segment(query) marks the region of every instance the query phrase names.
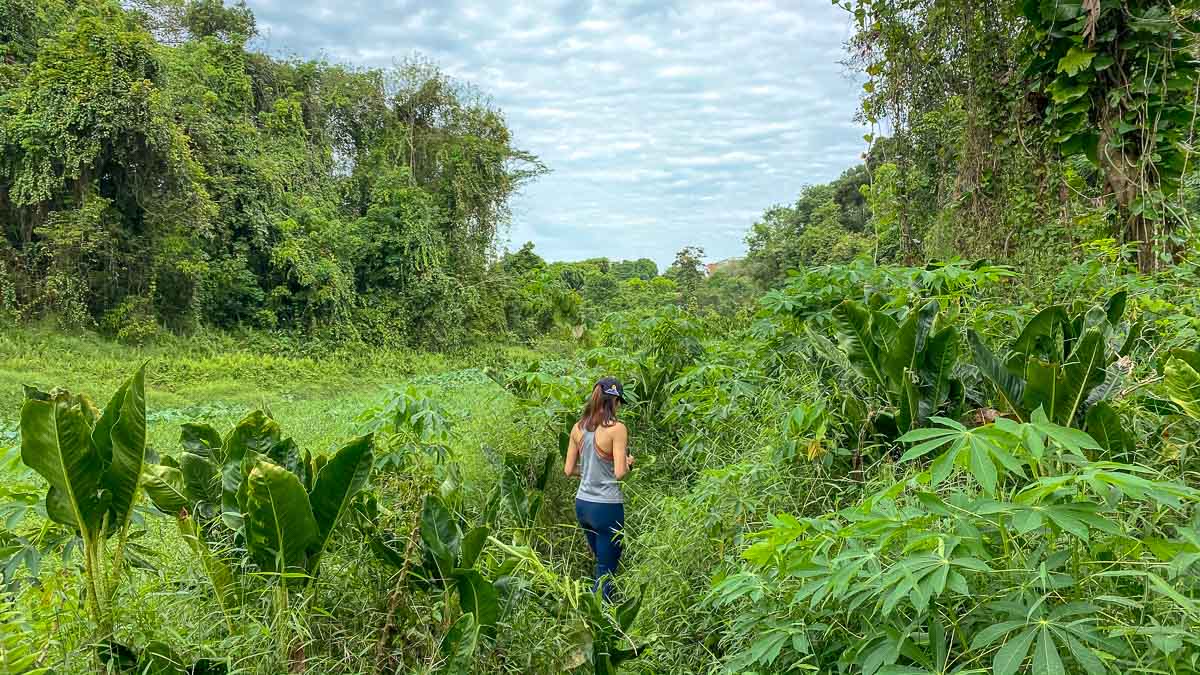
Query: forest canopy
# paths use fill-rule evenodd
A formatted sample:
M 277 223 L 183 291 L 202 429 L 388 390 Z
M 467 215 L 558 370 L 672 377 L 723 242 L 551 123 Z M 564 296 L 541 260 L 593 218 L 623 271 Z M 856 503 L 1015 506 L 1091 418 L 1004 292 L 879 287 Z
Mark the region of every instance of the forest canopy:
M 386 71 L 274 58 L 246 49 L 255 32 L 254 17 L 243 4 L 226 7 L 218 0 L 136 2 L 124 7 L 114 0 L 5 0 L 0 3 L 0 217 L 5 233 L 0 249 L 0 306 L 27 319 L 49 314 L 67 324 L 185 331 L 199 326 L 285 328 L 406 326 L 403 340 L 435 346 L 504 321 L 500 301 L 479 307 L 479 294 L 469 291 L 484 278 L 509 215 L 508 200 L 524 182 L 545 170 L 534 156 L 516 147 L 502 114 L 478 92 L 445 76 L 435 66 L 415 60 Z

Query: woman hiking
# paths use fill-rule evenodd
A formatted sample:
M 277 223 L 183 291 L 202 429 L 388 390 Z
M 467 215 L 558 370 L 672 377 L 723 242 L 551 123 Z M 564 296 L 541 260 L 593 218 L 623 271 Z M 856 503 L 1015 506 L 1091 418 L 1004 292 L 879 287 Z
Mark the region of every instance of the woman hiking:
M 620 532 L 624 524 L 624 498 L 619 482 L 624 479 L 635 459 L 627 453 L 628 432 L 625 425 L 617 420 L 617 412 L 624 400 L 622 384 L 616 378 L 606 377 L 596 383 L 577 423 L 572 429 L 563 472 L 568 476 L 579 475 L 580 483 L 576 496 L 576 515 L 596 559 L 594 592 L 603 583 L 603 599 L 611 601 L 612 591 L 611 578 L 616 572 L 621 552 Z

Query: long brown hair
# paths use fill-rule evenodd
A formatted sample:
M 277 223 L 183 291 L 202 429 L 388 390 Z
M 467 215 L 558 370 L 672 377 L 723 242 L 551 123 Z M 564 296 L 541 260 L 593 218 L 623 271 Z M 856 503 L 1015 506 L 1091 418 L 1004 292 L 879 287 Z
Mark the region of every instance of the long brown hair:
M 616 409 L 619 396 L 603 393 L 601 384 L 597 383 L 594 387 L 590 396 L 585 405 L 579 421 L 580 427 L 585 430 L 594 432 L 599 426 L 609 426 L 616 421 Z

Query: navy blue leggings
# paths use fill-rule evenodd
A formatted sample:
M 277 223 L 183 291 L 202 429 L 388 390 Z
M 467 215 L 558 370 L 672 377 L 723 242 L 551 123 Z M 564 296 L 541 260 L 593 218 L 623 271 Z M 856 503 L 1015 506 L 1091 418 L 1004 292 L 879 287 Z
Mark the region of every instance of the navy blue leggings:
M 624 525 L 624 508 L 622 503 L 597 503 L 577 499 L 575 503 L 577 519 L 580 525 L 584 530 L 589 546 L 596 558 L 593 592 L 606 575 L 615 575 L 622 549 L 618 534 Z M 609 579 L 604 579 L 603 596 L 606 600 L 611 600 L 612 586 Z

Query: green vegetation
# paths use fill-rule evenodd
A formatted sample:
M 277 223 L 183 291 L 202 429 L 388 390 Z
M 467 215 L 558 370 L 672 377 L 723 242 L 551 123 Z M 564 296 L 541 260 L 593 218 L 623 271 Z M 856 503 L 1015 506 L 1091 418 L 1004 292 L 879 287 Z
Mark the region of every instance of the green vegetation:
M 0 2 L 0 518 L 0 673 L 833 673 L 885 675 L 928 673 L 1197 673 L 1200 650 L 1200 267 L 1191 217 L 1198 205 L 1192 164 L 1197 6 L 1189 2 L 844 2 L 855 23 L 853 62 L 867 74 L 862 116 L 895 124 L 892 138 L 874 138 L 865 163 L 767 213 L 747 234 L 748 256 L 710 271 L 700 248 L 684 247 L 665 271 L 649 260 L 546 262 L 530 244 L 502 254 L 496 246 L 513 190 L 544 168 L 515 147 L 501 115 L 473 91 L 416 62 L 387 73 L 273 59 L 246 50 L 254 15 L 216 0 Z M 624 381 L 633 456 L 616 603 L 589 591 L 590 558 L 574 517 L 574 482 L 558 470 L 582 400 L 601 374 Z

